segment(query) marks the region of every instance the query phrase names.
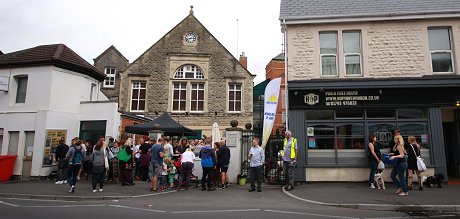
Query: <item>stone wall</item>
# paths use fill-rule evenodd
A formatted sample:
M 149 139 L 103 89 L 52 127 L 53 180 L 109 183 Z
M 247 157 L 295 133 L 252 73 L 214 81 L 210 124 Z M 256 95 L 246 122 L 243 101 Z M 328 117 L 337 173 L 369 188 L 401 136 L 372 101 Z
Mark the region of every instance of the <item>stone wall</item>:
M 300 25 L 294 25 L 288 26 L 288 80 L 306 80 L 323 78 L 320 73 L 320 64 L 319 33 L 322 31 L 338 31 L 338 58 L 338 76 L 331 78 L 364 78 L 419 77 L 427 75 L 433 75 L 431 67 L 431 59 L 428 40 L 428 27 L 451 27 L 452 43 L 454 53 L 454 69 L 459 63 L 459 56 L 455 56 L 455 51 L 460 50 L 460 21 L 457 19 L 439 19 L 437 20 L 388 21 L 363 22 L 359 23 L 316 24 Z M 348 30 L 361 30 L 362 70 L 363 75 L 355 76 L 345 76 L 342 33 Z M 453 71 L 458 75 L 460 71 Z
M 105 68 L 108 67 L 115 67 L 116 69 L 115 84 L 114 88 L 104 88 L 104 86 L 102 86 L 101 91 L 110 99 L 115 98 L 119 96 L 120 85 L 121 81 L 120 72 L 124 70 L 128 66 L 129 62 L 116 51 L 115 50 L 113 46 L 112 46 L 104 52 L 101 56 L 94 60 L 94 65 L 97 69 L 103 73 L 105 73 Z
M 146 111 L 137 113 L 156 118 L 156 112 L 160 115 L 164 112 L 169 112 L 172 118 L 189 128 L 198 127 L 207 127 L 211 130 L 214 120 L 221 125 L 227 126 L 232 119 L 238 120 L 241 127 L 246 123 L 252 123 L 252 98 L 253 80 L 255 76 L 250 74 L 214 37 L 193 15 L 189 15 L 130 65 L 121 75 L 122 82 L 119 103 L 119 109 L 126 112 L 130 111 L 129 107 L 131 82 L 136 81 L 145 81 L 147 85 L 147 96 Z M 204 112 L 196 113 L 171 113 L 172 103 L 172 82 L 174 73 L 181 64 L 193 64 L 201 67 L 205 75 L 205 80 L 195 80 L 205 83 L 206 106 Z M 243 95 L 242 113 L 227 113 L 227 87 L 230 82 L 242 83 Z M 184 35 L 190 32 L 197 34 L 197 41 L 194 45 L 184 41 Z

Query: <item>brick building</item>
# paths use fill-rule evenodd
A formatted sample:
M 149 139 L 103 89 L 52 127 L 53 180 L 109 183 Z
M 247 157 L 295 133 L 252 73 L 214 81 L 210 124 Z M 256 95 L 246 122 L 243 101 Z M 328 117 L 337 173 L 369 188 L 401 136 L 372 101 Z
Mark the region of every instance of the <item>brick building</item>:
M 285 66 L 284 53 L 281 53 L 275 57 L 267 64 L 265 69 L 266 71 L 266 79 L 272 80 L 276 78 L 281 77 L 281 81 L 279 97 L 282 100 L 278 103 L 275 118 L 272 134 L 283 135 L 283 131 L 285 130 L 285 119 L 286 105 L 285 100 L 286 102 L 285 87 Z
M 460 89 L 459 56 L 454 52 L 460 50 L 460 5 L 457 1 L 439 0 L 414 1 L 410 0 L 401 1 L 389 0 L 384 2 L 368 0 L 347 1 L 337 0 L 301 0 L 293 1 L 281 0 L 280 19 L 287 44 L 289 107 L 289 127 L 297 138 L 300 146 L 299 158 L 300 166 L 306 166 L 297 170 L 297 180 L 320 181 L 364 181 L 368 178 L 367 156 L 368 134 L 375 133 L 378 137 L 378 146 L 383 153 L 389 153 L 391 137 L 390 131 L 396 128 L 401 129 L 404 139 L 413 134 L 422 146 L 422 156 L 430 168 L 429 175 L 434 172 L 455 177 L 459 177 L 460 151 L 460 109 L 454 105 L 460 101 Z
M 252 122 L 252 100 L 253 80 L 255 76 L 250 73 L 196 18 L 190 9 L 190 14 L 134 61 L 123 72 L 118 72 L 120 76 L 119 111 L 153 118 L 166 112 L 170 113 L 171 117 L 185 126 L 205 135 L 211 135 L 212 124 L 216 122 L 221 126 L 228 126 L 231 120 L 237 120 L 240 127 Z

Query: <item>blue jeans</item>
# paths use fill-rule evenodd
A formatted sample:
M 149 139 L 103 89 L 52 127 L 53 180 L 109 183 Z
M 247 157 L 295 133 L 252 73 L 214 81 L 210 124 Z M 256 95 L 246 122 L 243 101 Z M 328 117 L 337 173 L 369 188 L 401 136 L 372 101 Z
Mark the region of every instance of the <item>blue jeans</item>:
M 391 178 L 397 187 L 398 188 L 402 188 L 403 192 L 407 192 L 408 191 L 407 187 L 406 178 L 406 174 L 408 166 L 407 162 L 400 162 L 402 163 L 398 163 L 395 167 L 393 167 L 391 174 Z M 396 179 L 396 174 L 399 177 L 397 178 Z
M 69 167 L 67 171 L 67 181 L 70 186 L 75 186 L 77 181 L 77 176 L 79 171 L 81 167 L 81 165 L 79 164 L 75 164 L 73 165 L 69 165 Z
M 370 169 L 369 180 L 368 178 L 369 185 L 370 187 L 371 183 L 374 183 L 374 178 L 378 164 L 376 160 L 374 159 L 370 160 L 369 161 Z

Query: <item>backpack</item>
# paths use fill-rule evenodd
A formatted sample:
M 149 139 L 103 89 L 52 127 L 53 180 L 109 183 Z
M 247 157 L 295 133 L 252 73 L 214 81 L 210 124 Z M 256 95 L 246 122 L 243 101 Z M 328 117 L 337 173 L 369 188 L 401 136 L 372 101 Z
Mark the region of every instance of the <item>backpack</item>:
M 74 152 L 73 156 L 72 157 L 69 161 L 69 163 L 70 165 L 75 164 L 81 164 L 83 159 L 82 149 L 77 149 L 77 147 L 75 146 L 73 146 L 75 151 Z

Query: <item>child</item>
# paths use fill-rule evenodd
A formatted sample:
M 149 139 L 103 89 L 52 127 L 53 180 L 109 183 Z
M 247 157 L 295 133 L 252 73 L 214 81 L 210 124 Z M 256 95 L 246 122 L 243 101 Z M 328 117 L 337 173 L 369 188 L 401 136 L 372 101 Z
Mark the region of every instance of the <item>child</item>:
M 168 171 L 167 169 L 168 175 L 168 177 L 170 185 L 170 189 L 173 189 L 174 187 L 174 182 L 177 178 L 177 169 L 176 169 L 174 160 L 172 160 L 169 162 Z
M 169 158 L 164 158 L 163 167 L 162 176 L 160 182 L 161 190 L 164 191 L 166 190 L 166 183 L 167 185 L 166 179 L 168 175 L 167 168 L 168 170 L 168 165 L 166 164 L 169 164 L 170 160 Z

